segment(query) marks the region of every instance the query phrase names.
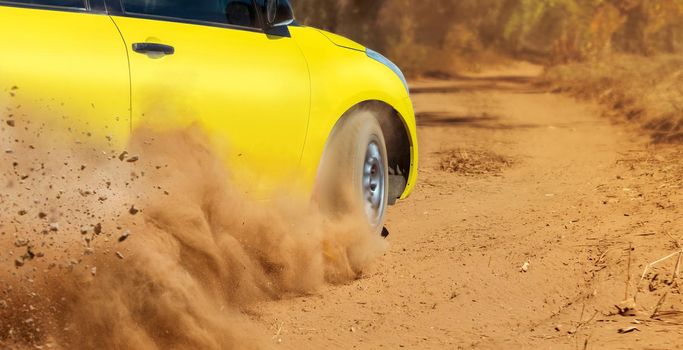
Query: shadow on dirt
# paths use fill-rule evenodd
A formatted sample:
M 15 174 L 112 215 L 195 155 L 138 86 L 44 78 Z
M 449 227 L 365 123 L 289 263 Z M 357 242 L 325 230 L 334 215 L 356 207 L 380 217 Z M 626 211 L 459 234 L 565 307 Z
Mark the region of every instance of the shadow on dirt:
M 460 115 L 450 112 L 420 112 L 416 114 L 417 125 L 421 127 L 455 127 L 497 130 L 531 129 L 541 127 L 541 125 L 533 124 L 513 124 L 500 122 L 501 117 L 487 114 L 486 113 L 478 116 L 474 115 Z
M 428 75 L 424 77 L 431 80 L 435 83 L 426 86 L 410 87 L 411 94 L 440 93 L 457 93 L 483 91 L 492 91 L 490 90 L 520 93 L 540 93 L 548 91 L 538 81 L 536 77 L 518 76 L 496 76 L 476 77 L 459 75 L 453 76 L 440 76 Z

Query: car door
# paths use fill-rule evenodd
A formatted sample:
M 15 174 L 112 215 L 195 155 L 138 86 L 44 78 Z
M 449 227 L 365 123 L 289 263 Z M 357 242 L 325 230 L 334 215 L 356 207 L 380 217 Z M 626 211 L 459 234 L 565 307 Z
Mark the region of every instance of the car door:
M 112 17 L 123 35 L 129 52 L 132 83 L 132 111 L 134 127 L 145 126 L 161 130 L 185 127 L 197 122 L 204 128 L 219 154 L 229 163 L 231 173 L 255 198 L 269 195 L 275 187 L 295 180 L 305 139 L 310 107 L 310 83 L 308 69 L 304 56 L 291 37 L 268 35 L 261 30 L 259 14 L 252 0 L 122 0 L 119 14 Z
M 126 49 L 120 34 L 110 18 L 97 9 L 97 1 L 90 1 L 91 6 L 82 0 L 1 0 L 0 5 L 0 92 L 0 105 L 4 105 L 0 112 L 27 119 L 26 122 L 46 123 L 49 128 L 69 130 L 73 136 L 82 140 L 90 136 L 92 141 L 108 145 L 111 138 L 119 145 L 124 145 L 130 132 L 130 105 L 129 74 Z M 16 121 L 18 126 L 24 121 Z

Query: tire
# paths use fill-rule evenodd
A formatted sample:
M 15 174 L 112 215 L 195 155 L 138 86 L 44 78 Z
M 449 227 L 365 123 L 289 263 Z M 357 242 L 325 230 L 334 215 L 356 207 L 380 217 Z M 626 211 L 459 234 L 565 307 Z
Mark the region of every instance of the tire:
M 377 119 L 376 113 L 368 109 L 359 108 L 348 112 L 333 131 L 323 156 L 317 189 L 319 202 L 323 213 L 336 218 L 352 215 L 365 224 L 372 233 L 379 234 L 383 231 L 385 215 L 388 204 L 389 183 L 387 150 L 384 135 Z

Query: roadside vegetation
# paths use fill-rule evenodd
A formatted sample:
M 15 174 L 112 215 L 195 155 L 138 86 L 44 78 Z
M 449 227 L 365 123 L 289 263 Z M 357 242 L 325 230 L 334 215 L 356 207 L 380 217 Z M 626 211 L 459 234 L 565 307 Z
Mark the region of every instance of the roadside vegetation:
M 558 91 L 567 92 L 580 98 L 596 100 L 606 107 L 606 113 L 615 118 L 637 123 L 651 134 L 654 142 L 683 142 L 683 55 L 663 55 L 651 57 L 628 55 L 617 55 L 606 59 L 550 67 L 543 78 Z
M 528 59 L 547 64 L 573 62 L 601 58 L 616 52 L 644 55 L 680 52 L 683 48 L 683 0 L 420 0 L 296 0 L 295 4 L 298 17 L 303 23 L 340 33 L 374 49 L 380 50 L 413 75 L 433 72 L 452 73 L 472 69 L 504 57 Z
M 340 33 L 382 52 L 401 66 L 409 76 L 431 76 L 448 77 L 513 60 L 528 60 L 548 67 L 544 80 L 560 91 L 566 91 L 580 97 L 595 99 L 604 104 L 610 113 L 620 118 L 638 123 L 652 134 L 655 142 L 683 141 L 683 0 L 364 0 L 296 0 L 295 4 L 298 17 L 303 23 Z

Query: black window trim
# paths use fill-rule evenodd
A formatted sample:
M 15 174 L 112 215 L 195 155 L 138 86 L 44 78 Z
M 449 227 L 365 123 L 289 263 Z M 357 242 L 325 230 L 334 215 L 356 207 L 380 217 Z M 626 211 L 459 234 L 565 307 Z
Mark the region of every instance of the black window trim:
M 251 1 L 257 12 L 256 14 L 259 27 L 252 27 L 206 21 L 165 16 L 151 15 L 125 11 L 123 0 L 104 0 L 107 5 L 110 15 L 161 21 L 186 24 L 197 25 L 220 28 L 240 30 L 258 33 L 265 33 L 263 25 L 263 21 L 258 7 L 254 0 Z
M 227 29 L 231 29 L 284 37 L 290 37 L 290 33 L 288 27 L 265 30 L 264 21 L 255 0 L 252 0 L 252 4 L 257 11 L 257 20 L 260 27 L 251 27 L 197 20 L 133 13 L 124 11 L 122 0 L 84 0 L 84 7 L 80 8 L 72 7 L 66 7 L 49 5 L 21 3 L 10 0 L 0 0 L 0 6 L 32 9 L 52 11 L 81 13 L 88 14 L 100 14 L 112 16 L 119 16 L 152 20 L 197 25 Z M 296 26 L 296 21 L 291 24 Z
M 84 7 L 70 7 L 53 5 L 37 4 L 33 4 L 18 2 L 10 0 L 0 0 L 0 6 L 20 8 L 34 9 L 55 11 L 66 12 L 87 13 L 91 13 L 90 4 L 91 0 L 83 0 Z

